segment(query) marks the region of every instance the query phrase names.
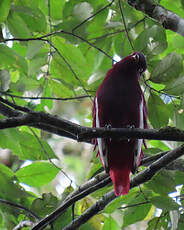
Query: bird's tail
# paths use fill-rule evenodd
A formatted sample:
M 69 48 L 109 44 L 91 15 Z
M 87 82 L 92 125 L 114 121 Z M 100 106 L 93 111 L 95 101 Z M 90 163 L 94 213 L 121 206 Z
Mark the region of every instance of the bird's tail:
M 124 195 L 128 194 L 130 187 L 130 170 L 126 168 L 124 169 L 120 168 L 122 169 L 110 169 L 110 176 L 114 185 L 114 191 L 116 196 Z

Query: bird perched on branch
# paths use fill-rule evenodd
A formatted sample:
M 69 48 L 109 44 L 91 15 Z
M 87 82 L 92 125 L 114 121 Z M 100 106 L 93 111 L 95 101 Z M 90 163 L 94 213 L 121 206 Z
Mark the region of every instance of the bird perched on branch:
M 124 58 L 115 64 L 113 66 L 107 73 L 103 81 L 96 92 L 93 108 L 93 127 L 132 128 L 147 128 L 147 111 L 144 96 L 139 83 L 140 75 L 146 70 L 147 66 L 146 60 L 143 54 L 139 52 L 134 52 L 134 53 Z M 99 155 L 103 166 L 106 172 L 110 173 L 110 176 L 114 185 L 115 196 L 127 194 L 130 188 L 130 172 L 134 173 L 139 165 L 143 154 L 142 149 L 143 139 L 130 139 L 126 140 L 105 138 L 107 139 L 97 138 L 95 141 L 95 146 L 98 146 L 98 151 L 97 155 Z

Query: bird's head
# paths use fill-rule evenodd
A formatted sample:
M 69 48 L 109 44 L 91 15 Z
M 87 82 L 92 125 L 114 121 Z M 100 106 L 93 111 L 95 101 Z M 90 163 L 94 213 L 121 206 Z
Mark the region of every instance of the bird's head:
M 142 53 L 138 52 L 134 52 L 133 54 L 129 56 L 131 60 L 132 58 L 133 60 L 134 66 L 138 67 L 137 68 L 137 71 L 141 74 L 146 70 L 147 66 L 146 58 L 145 57 Z
M 142 53 L 138 52 L 134 52 L 134 53 L 124 58 L 118 63 L 117 63 L 120 69 L 121 69 L 127 73 L 131 73 L 136 72 L 136 74 L 140 77 L 141 74 L 146 70 L 147 66 L 146 58 L 145 57 Z

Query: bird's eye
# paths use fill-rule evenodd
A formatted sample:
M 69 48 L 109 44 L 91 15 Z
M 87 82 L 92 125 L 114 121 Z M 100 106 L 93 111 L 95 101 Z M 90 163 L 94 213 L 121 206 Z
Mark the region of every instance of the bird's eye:
M 138 54 L 134 54 L 132 57 L 134 58 L 137 63 L 139 60 L 139 55 Z

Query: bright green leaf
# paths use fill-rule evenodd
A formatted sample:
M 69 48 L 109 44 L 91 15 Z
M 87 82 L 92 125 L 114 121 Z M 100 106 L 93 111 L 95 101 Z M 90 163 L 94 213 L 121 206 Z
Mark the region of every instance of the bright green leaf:
M 110 216 L 107 218 L 106 219 L 103 226 L 102 230 L 119 230 L 120 228 L 120 227 L 114 219 Z
M 148 100 L 148 116 L 149 120 L 154 128 L 160 128 L 166 126 L 167 126 L 169 120 L 170 112 L 168 107 L 167 106 L 159 96 L 153 93 L 151 93 Z
M 50 0 L 50 9 L 51 13 L 50 11 L 51 18 L 55 19 L 57 20 L 62 19 L 63 15 L 63 9 L 65 4 L 65 0 L 60 1 Z
M 6 17 L 7 18 L 9 12 L 11 1 L 12 0 L 1 0 L 0 3 L 0 25 L 4 20 L 5 22 Z
M 25 74 L 27 71 L 27 63 L 25 59 L 20 55 L 10 48 L 5 45 L 1 44 L 0 45 L 0 58 L 1 62 L 0 63 L 0 67 L 11 68 L 15 70 L 16 69 L 22 70 Z
M 59 169 L 55 166 L 52 164 L 48 162 L 35 162 L 30 165 L 24 167 L 18 170 L 15 174 L 19 180 L 21 182 L 31 186 L 38 187 L 42 186 L 49 183 L 50 182 L 55 178 L 59 171 Z

